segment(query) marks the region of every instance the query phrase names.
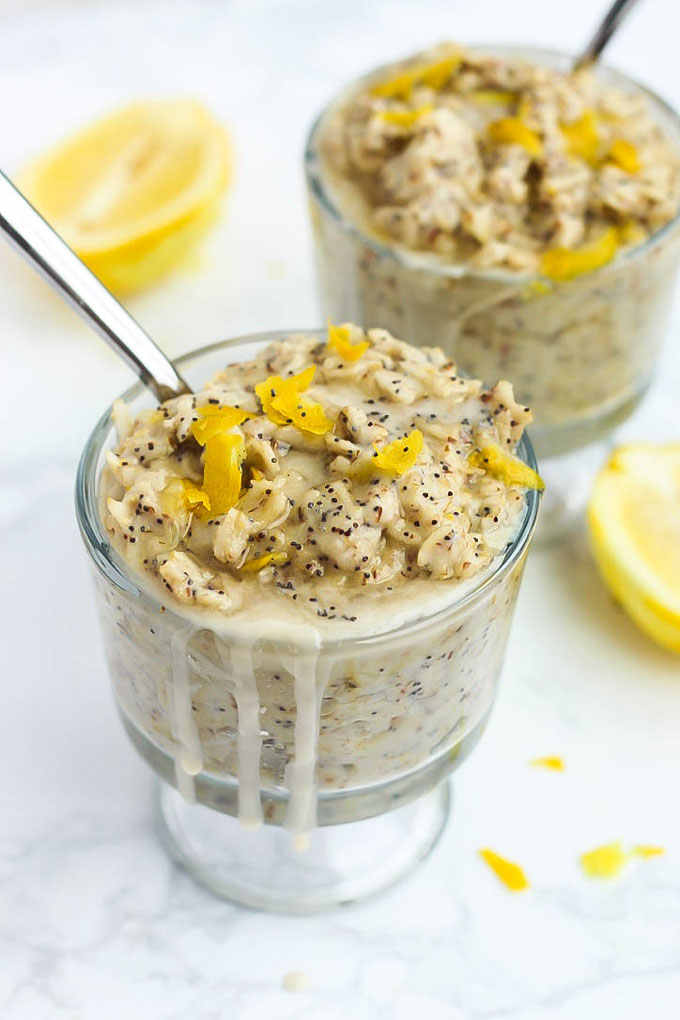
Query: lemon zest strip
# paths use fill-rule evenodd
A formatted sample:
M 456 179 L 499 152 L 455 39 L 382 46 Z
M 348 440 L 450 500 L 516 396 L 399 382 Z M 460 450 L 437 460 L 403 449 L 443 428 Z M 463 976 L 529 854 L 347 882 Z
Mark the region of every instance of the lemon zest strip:
M 405 128 L 411 128 L 421 119 L 432 112 L 433 108 L 432 104 L 425 104 L 417 108 L 406 110 L 382 110 L 378 111 L 378 117 L 386 123 Z
M 418 455 L 423 449 L 424 441 L 422 432 L 415 428 L 411 433 L 386 445 L 381 448 L 374 444 L 375 452 L 372 459 L 372 467 L 398 476 L 403 474 L 414 466 Z
M 666 851 L 664 847 L 645 844 L 636 844 L 631 851 L 631 856 L 646 859 L 664 855 Z
M 567 152 L 572 156 L 583 159 L 592 166 L 597 166 L 601 142 L 597 124 L 597 116 L 594 110 L 586 110 L 579 118 L 572 122 L 560 124 L 560 129 L 566 143 Z
M 627 855 L 623 849 L 621 840 L 610 844 L 603 845 L 581 854 L 579 859 L 584 872 L 588 877 L 600 879 L 609 879 L 617 877 L 623 869 L 627 861 Z
M 556 771 L 564 771 L 565 767 L 564 760 L 559 756 L 545 756 L 531 760 L 530 765 L 537 767 L 541 767 Z
M 213 405 L 207 405 L 196 409 L 200 419 L 192 423 L 189 431 L 200 445 L 205 445 L 208 439 L 221 432 L 227 432 L 244 422 L 249 417 L 253 417 L 249 413 L 233 407 L 217 407 Z
M 236 434 L 221 432 L 212 436 L 206 441 L 204 459 L 204 481 L 203 488 L 209 497 L 211 514 L 220 515 L 225 513 L 235 505 L 240 495 L 242 474 L 241 467 L 245 454 L 245 447 L 243 437 Z
M 274 552 L 263 554 L 262 556 L 246 561 L 240 568 L 240 572 L 258 572 L 270 564 L 280 565 L 286 562 L 289 558 L 287 553 L 283 552 Z
M 545 487 L 543 480 L 534 470 L 517 458 L 508 454 L 495 444 L 491 444 L 472 451 L 468 458 L 468 463 L 471 467 L 481 469 L 509 486 L 515 486 L 543 491 Z
M 513 102 L 517 98 L 514 92 L 492 89 L 477 89 L 470 92 L 470 97 L 476 102 L 485 105 L 507 105 Z
M 356 361 L 363 355 L 370 345 L 368 341 L 362 341 L 353 345 L 350 339 L 350 327 L 333 325 L 328 321 L 328 347 L 336 352 L 344 361 Z
M 616 165 L 629 174 L 637 174 L 641 168 L 641 165 L 636 147 L 631 143 L 624 139 L 619 138 L 613 141 L 609 149 L 607 161 Z
M 522 146 L 531 156 L 541 156 L 543 149 L 542 142 L 537 134 L 529 128 L 518 117 L 505 117 L 490 123 L 487 130 L 489 138 L 494 144 L 516 144 Z
M 279 395 L 286 393 L 298 394 L 306 390 L 314 377 L 316 366 L 312 365 L 300 373 L 284 379 L 278 375 L 270 376 L 255 386 L 255 391 L 261 403 L 264 412 L 274 424 L 286 424 L 286 419 L 273 406 L 273 400 Z
M 546 251 L 541 258 L 541 273 L 550 279 L 561 282 L 598 269 L 609 263 L 616 255 L 619 244 L 619 235 L 615 227 L 610 227 L 595 241 L 578 249 L 570 249 L 563 247 L 559 247 Z
M 510 891 L 517 892 L 529 888 L 529 883 L 523 870 L 520 865 L 504 858 L 489 848 L 483 848 L 479 850 L 480 856 L 500 880 Z
M 417 85 L 425 85 L 437 92 L 445 87 L 454 72 L 460 64 L 462 59 L 458 53 L 434 62 L 425 64 L 417 64 L 395 76 L 373 86 L 371 94 L 378 97 L 387 98 L 397 98 L 408 100 L 412 93 L 413 88 Z

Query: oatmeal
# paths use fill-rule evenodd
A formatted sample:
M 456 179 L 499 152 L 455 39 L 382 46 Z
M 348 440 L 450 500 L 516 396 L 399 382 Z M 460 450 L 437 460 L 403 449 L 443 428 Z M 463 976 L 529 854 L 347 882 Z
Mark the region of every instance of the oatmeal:
M 132 418 L 120 405 L 116 414 L 126 435 L 108 455 L 100 489 L 102 524 L 140 593 L 132 598 L 101 584 L 106 645 L 119 703 L 128 723 L 178 763 L 177 782 L 187 793 L 196 774 L 238 779 L 240 817 L 252 825 L 262 819 L 260 788 L 289 794 L 289 825 L 300 832 L 314 823 L 315 790 L 346 790 L 405 774 L 444 748 L 448 754 L 481 724 L 490 706 L 524 557 L 493 584 L 494 575 L 526 516 L 526 491 L 541 481 L 515 454 L 531 411 L 517 402 L 507 381 L 486 390 L 480 382 L 461 377 L 441 350 L 404 344 L 382 329 L 329 327 L 328 337 L 294 335 L 262 347 L 255 359 L 230 364 L 196 394 L 183 395 Z M 471 605 L 446 615 L 467 597 Z
M 381 322 L 417 342 L 437 342 L 471 374 L 489 380 L 505 374 L 534 411 L 539 426 L 567 426 L 615 412 L 637 396 L 648 380 L 678 256 L 677 231 L 661 237 L 680 206 L 680 164 L 677 125 L 644 93 L 612 75 L 586 70 L 568 74 L 540 61 L 443 47 L 362 81 L 328 110 L 313 135 L 308 160 L 323 301 L 329 314 Z M 633 255 L 647 239 L 657 237 L 637 262 Z

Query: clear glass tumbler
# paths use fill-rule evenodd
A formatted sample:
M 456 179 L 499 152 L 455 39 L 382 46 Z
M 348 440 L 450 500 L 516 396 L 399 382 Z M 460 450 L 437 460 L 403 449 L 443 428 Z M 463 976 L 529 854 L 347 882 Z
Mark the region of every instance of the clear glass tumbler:
M 249 633 L 199 609 L 185 609 L 163 598 L 163 590 L 133 573 L 110 546 L 99 512 L 99 482 L 107 451 L 116 443 L 110 410 L 98 423 L 84 450 L 77 477 L 76 504 L 79 527 L 92 564 L 96 597 L 107 660 L 122 721 L 136 749 L 158 775 L 157 819 L 162 839 L 176 860 L 201 882 L 222 896 L 254 907 L 304 912 L 349 902 L 390 885 L 422 859 L 435 844 L 447 817 L 448 793 L 446 778 L 478 740 L 492 707 L 523 567 L 537 516 L 539 495 L 529 491 L 518 535 L 490 572 L 441 610 L 390 631 L 371 636 L 330 640 L 304 625 L 285 635 L 273 633 L 266 619 L 250 621 Z M 178 359 L 183 376 L 197 387 L 228 362 L 252 358 L 261 346 L 286 334 L 273 333 L 214 344 Z M 154 405 L 151 395 L 139 384 L 122 395 L 134 412 Z M 535 468 L 532 445 L 524 438 L 518 454 Z
M 324 132 L 332 117 L 356 93 L 397 68 L 383 66 L 350 86 L 323 111 L 311 130 L 306 149 L 305 164 L 322 312 L 334 322 L 353 321 L 366 326 L 381 325 L 412 343 L 441 346 L 468 375 L 490 382 L 507 377 L 517 396 L 533 410 L 532 436 L 547 487 L 539 530 L 545 535 L 560 533 L 582 507 L 594 468 L 600 462 L 607 437 L 640 403 L 650 384 L 666 328 L 680 256 L 680 216 L 600 270 L 563 282 L 549 282 L 538 276 L 452 264 L 437 256 L 406 249 L 381 238 L 346 212 L 352 201 L 337 198 L 343 192 L 324 161 Z M 644 95 L 653 115 L 680 151 L 680 118 L 661 98 L 623 75 L 600 66 L 597 72 L 605 83 Z M 482 51 L 566 70 L 572 58 L 555 52 L 517 47 L 478 47 Z

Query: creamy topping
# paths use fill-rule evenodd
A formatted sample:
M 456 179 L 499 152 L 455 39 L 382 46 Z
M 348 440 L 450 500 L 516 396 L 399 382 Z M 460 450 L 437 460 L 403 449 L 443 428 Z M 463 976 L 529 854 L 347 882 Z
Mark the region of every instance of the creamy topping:
M 676 216 L 680 202 L 680 163 L 678 151 L 665 137 L 642 95 L 607 86 L 588 68 L 568 74 L 522 60 L 468 52 L 446 45 L 412 60 L 352 95 L 332 116 L 323 133 L 322 148 L 338 200 L 350 218 L 364 222 L 371 231 L 411 248 L 444 256 L 450 261 L 522 271 L 540 271 L 553 279 L 565 279 L 607 263 L 621 248 L 643 239 Z
M 413 348 L 382 330 L 347 326 L 330 328 L 328 342 L 300 334 L 268 345 L 255 360 L 229 365 L 197 394 L 181 396 L 139 416 L 115 452 L 110 452 L 103 479 L 104 522 L 116 548 L 131 566 L 162 584 L 167 597 L 184 606 L 207 608 L 224 617 L 266 606 L 266 614 L 313 624 L 341 622 L 356 632 L 370 631 L 363 618 L 380 605 L 385 617 L 402 610 L 409 593 L 426 604 L 450 598 L 492 564 L 515 534 L 524 506 L 523 487 L 538 484 L 535 474 L 512 455 L 531 412 L 515 402 L 511 385 L 503 381 L 487 391 L 479 381 L 462 378 L 438 348 Z M 182 698 L 175 707 L 176 727 L 187 731 L 183 744 L 192 744 Z M 295 765 L 301 773 L 311 768 L 315 751 L 311 737 L 304 737 L 309 752 Z M 188 772 L 201 766 L 194 754 Z

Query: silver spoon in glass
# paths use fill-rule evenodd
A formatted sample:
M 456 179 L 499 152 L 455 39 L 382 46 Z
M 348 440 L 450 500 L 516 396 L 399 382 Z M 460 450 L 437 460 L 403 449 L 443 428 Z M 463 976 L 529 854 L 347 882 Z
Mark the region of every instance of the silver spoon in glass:
M 631 11 L 637 0 L 615 0 L 584 49 L 574 62 L 573 71 L 590 65 L 597 60 L 604 49 L 625 18 Z
M 9 241 L 126 362 L 154 393 L 160 402 L 191 390 L 173 365 L 136 321 L 54 230 L 48 224 L 4 174 L 0 171 L 0 230 Z

